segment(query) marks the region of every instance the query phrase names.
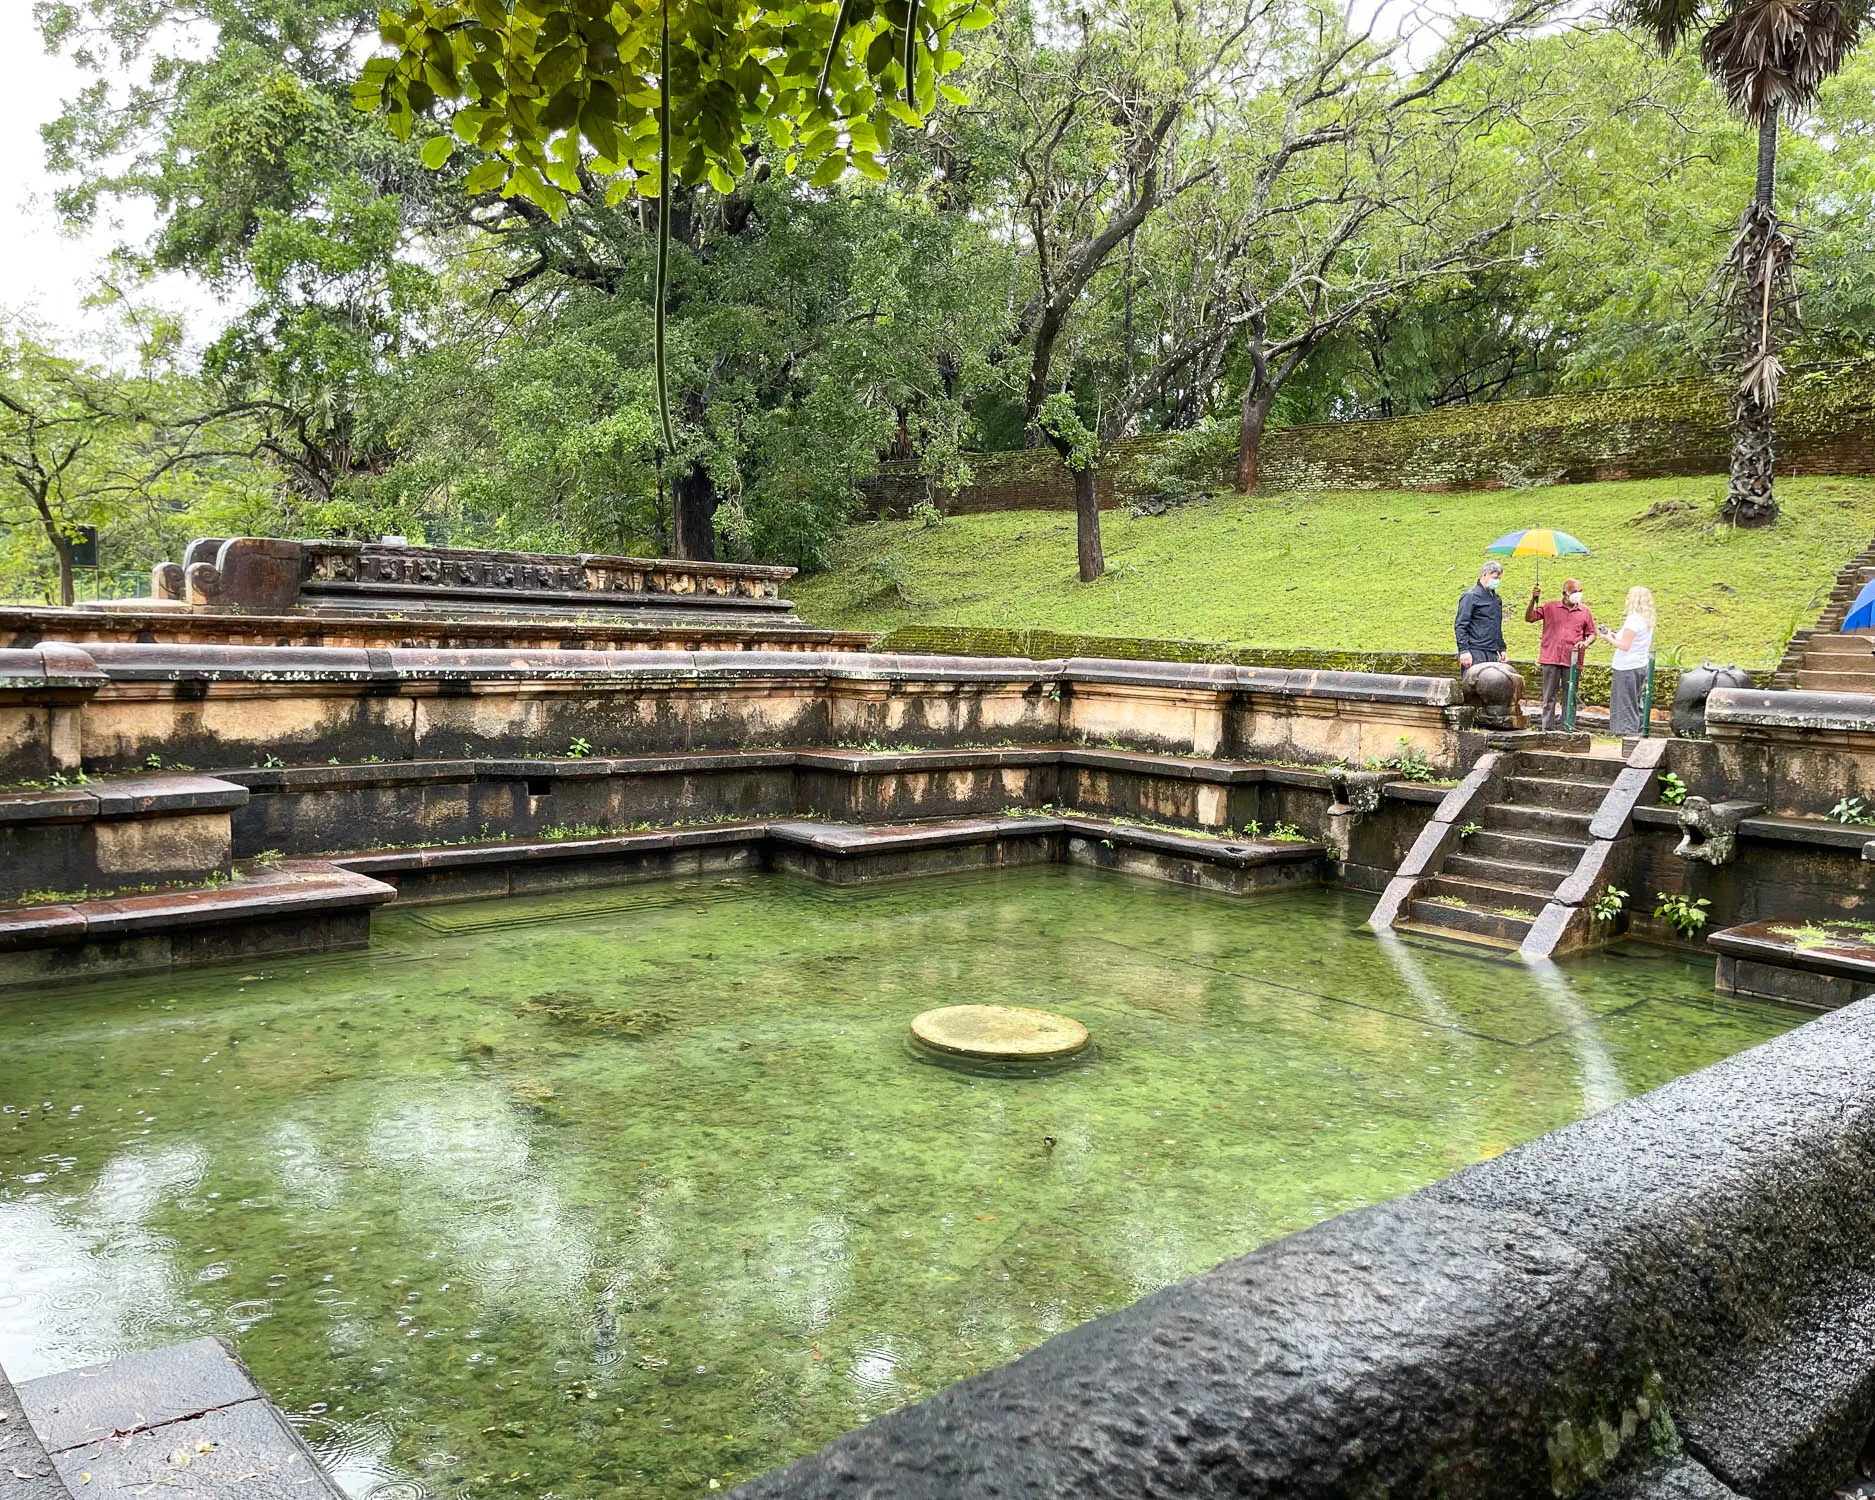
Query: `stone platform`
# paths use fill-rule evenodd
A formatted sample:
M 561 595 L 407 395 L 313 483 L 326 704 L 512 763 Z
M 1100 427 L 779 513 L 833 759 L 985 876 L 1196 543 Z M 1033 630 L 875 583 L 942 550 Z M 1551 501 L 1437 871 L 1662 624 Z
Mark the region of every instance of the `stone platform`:
M 1089 1043 L 1088 1029 L 1077 1020 L 1050 1012 L 1023 1007 L 971 1004 L 934 1009 L 917 1015 L 910 1024 L 911 1035 L 924 1046 L 956 1057 L 1008 1063 L 1043 1062 L 1068 1058 L 1083 1051 Z
M 1792 920 L 1764 920 L 1738 925 L 1713 933 L 1707 941 L 1717 953 L 1715 985 L 1721 992 L 1770 999 L 1821 1009 L 1835 1009 L 1875 993 L 1875 931 L 1828 918 Z
M 188 1500 L 341 1500 L 341 1493 L 233 1351 L 218 1339 L 207 1338 L 103 1364 L 42 1377 L 19 1385 L 13 1403 L 0 1402 L 9 1421 L 0 1425 L 0 1496 L 7 1500 L 59 1500 L 110 1495 L 158 1495 Z M 31 1429 L 23 1434 L 5 1430 L 21 1418 Z M 15 1393 L 0 1374 L 0 1398 Z

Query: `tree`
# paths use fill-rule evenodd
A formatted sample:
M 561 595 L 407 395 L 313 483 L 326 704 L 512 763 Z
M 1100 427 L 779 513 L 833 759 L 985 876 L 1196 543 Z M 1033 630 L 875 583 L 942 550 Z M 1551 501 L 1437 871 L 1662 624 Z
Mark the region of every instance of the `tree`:
M 200 279 L 239 308 L 205 354 L 210 400 L 267 414 L 263 450 L 298 513 L 326 521 L 346 514 L 345 486 L 382 468 L 390 456 L 360 441 L 359 419 L 385 374 L 413 351 L 413 329 L 435 287 L 435 246 L 418 238 L 445 228 L 460 200 L 422 166 L 417 145 L 397 141 L 386 121 L 350 106 L 357 50 L 378 24 L 370 0 L 65 0 L 38 8 L 46 42 L 99 76 L 44 129 L 50 167 L 71 177 L 57 199 L 69 222 L 88 225 L 112 199 L 141 198 L 157 217 L 150 242 L 118 252 L 123 276 L 178 271 Z
M 1269 7 L 1263 0 L 1135 0 L 1096 9 L 1035 1 L 1010 10 L 996 30 L 998 46 L 969 80 L 999 141 L 984 142 L 982 125 L 963 138 L 963 152 L 1000 157 L 1009 178 L 1007 213 L 1027 242 L 1033 286 L 1011 329 L 1011 341 L 1029 352 L 1022 411 L 1032 434 L 1043 433 L 1036 420 L 1050 395 L 1056 351 L 1069 321 L 1095 281 L 1152 217 L 1211 179 L 1217 168 L 1200 133 L 1188 129 L 1213 100 L 1250 87 L 1244 43 Z
M 1552 0 L 1524 0 L 1488 20 L 1458 23 L 1451 40 L 1418 69 L 1400 68 L 1400 42 L 1379 40 L 1326 12 L 1285 35 L 1278 55 L 1292 60 L 1276 84 L 1242 102 L 1215 157 L 1217 172 L 1203 197 L 1170 213 L 1154 248 L 1159 285 L 1147 291 L 1162 311 L 1158 337 L 1140 360 L 1127 359 L 1130 376 L 1116 404 L 1126 426 L 1151 408 L 1185 421 L 1204 408 L 1232 358 L 1239 361 L 1238 486 L 1254 489 L 1261 438 L 1278 395 L 1319 349 L 1375 310 L 1434 285 L 1459 283 L 1515 258 L 1508 235 L 1537 212 L 1542 180 L 1540 157 L 1506 179 L 1505 154 L 1490 138 L 1520 97 L 1468 96 L 1457 85 L 1504 41 L 1529 31 L 1554 9 Z
M 652 319 L 654 238 L 643 203 L 607 204 L 601 195 L 575 197 L 559 220 L 508 200 L 479 209 L 480 243 L 458 260 L 426 349 L 386 385 L 370 440 L 400 457 L 370 484 L 384 510 L 423 510 L 425 532 L 500 534 L 526 545 L 670 550 L 821 565 L 860 501 L 857 483 L 900 429 L 931 457 L 960 445 L 961 396 L 980 350 L 1000 341 L 1005 309 L 984 287 L 999 254 L 968 219 L 938 213 L 915 198 L 868 185 L 830 195 L 793 176 L 752 174 L 731 197 L 678 188 L 670 260 L 669 388 L 681 417 L 676 454 L 662 453 L 653 374 L 645 358 Z
M 814 186 L 831 187 L 850 169 L 880 181 L 893 119 L 919 129 L 963 56 L 950 46 L 956 32 L 990 23 L 989 0 L 800 0 L 778 5 L 739 0 L 727 5 L 665 0 L 654 8 L 565 0 L 418 0 L 399 13 L 384 11 L 380 34 L 396 55 L 369 61 L 353 93 L 360 108 L 384 110 L 401 138 L 439 100 L 462 101 L 449 118 L 453 135 L 485 154 L 463 184 L 470 193 L 499 190 L 556 218 L 599 177 L 609 204 L 631 197 L 659 200 L 654 298 L 654 362 L 663 450 L 674 457 L 679 447 L 668 393 L 666 347 L 668 263 L 677 186 L 706 186 L 729 196 L 750 169 L 750 149 L 771 149 L 786 172 L 811 171 Z M 679 555 L 708 556 L 714 487 L 694 459 L 675 474 Z M 425 144 L 425 163 L 441 168 L 454 151 L 448 135 Z
M 1774 201 L 1780 118 L 1795 119 L 1815 104 L 1824 82 L 1843 68 L 1870 14 L 1867 0 L 1727 0 L 1711 5 L 1680 0 L 1621 0 L 1620 15 L 1651 32 L 1665 54 L 1697 31 L 1702 62 L 1731 107 L 1758 130 L 1755 188 L 1721 271 L 1729 339 L 1738 377 L 1730 478 L 1723 514 L 1733 525 L 1758 526 L 1776 520 L 1774 413 L 1783 366 L 1781 359 L 1794 309 L 1795 241 L 1782 225 Z
M 1039 436 L 1054 449 L 1075 480 L 1077 559 L 1080 581 L 1093 582 L 1106 571 L 1101 541 L 1097 493 L 1098 435 L 1082 421 L 1072 395 L 1065 390 L 1052 393 L 1043 402 L 1034 422 Z
M 59 601 L 69 607 L 75 600 L 73 544 L 82 526 L 120 533 L 141 527 L 161 533 L 163 511 L 181 512 L 216 484 L 218 466 L 232 462 L 238 469 L 252 463 L 252 438 L 237 413 L 201 409 L 190 401 L 198 394 L 188 382 L 159 369 L 127 376 L 58 355 L 25 329 L 0 329 L 0 526 L 11 539 L 35 531 L 55 556 Z

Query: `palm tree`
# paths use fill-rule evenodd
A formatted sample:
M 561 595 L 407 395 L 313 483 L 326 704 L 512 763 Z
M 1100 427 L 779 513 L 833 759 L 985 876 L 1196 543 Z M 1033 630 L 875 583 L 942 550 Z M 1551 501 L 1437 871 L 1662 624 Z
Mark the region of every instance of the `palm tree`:
M 1779 355 L 1796 310 L 1794 281 L 1795 243 L 1776 215 L 1773 194 L 1780 117 L 1795 118 L 1814 103 L 1823 82 L 1841 68 L 1869 17 L 1869 0 L 1615 0 L 1619 17 L 1652 31 L 1664 54 L 1699 30 L 1701 60 L 1733 108 L 1759 129 L 1756 190 L 1720 272 L 1729 342 L 1739 378 L 1725 519 L 1739 526 L 1764 525 L 1774 520 L 1774 413 L 1783 366 Z

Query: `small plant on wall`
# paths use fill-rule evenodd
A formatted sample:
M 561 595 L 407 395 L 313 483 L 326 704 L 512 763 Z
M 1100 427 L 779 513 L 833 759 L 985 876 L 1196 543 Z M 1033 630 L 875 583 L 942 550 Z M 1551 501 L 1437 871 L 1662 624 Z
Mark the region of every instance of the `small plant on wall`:
M 1685 802 L 1689 789 L 1684 780 L 1674 772 L 1669 771 L 1660 776 L 1660 803 L 1667 806 L 1680 806 Z
M 1657 892 L 1654 916 L 1665 921 L 1677 931 L 1682 938 L 1691 939 L 1707 923 L 1707 910 L 1711 904 L 1708 898 L 1690 899 L 1686 896 Z
M 1871 810 L 1861 798 L 1849 798 L 1845 797 L 1837 802 L 1830 811 L 1829 816 L 1836 821 L 1844 824 L 1856 826 L 1875 826 L 1875 810 Z
M 1629 892 L 1609 884 L 1594 903 L 1592 909 L 1597 922 L 1612 922 L 1620 916 L 1624 909 Z

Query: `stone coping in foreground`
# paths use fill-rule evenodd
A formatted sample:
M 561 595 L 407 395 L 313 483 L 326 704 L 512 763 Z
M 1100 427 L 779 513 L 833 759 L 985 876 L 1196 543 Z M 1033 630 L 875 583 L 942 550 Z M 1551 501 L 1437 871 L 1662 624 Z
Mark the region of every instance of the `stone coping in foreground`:
M 1875 1001 L 1865 1000 L 1400 1199 L 1336 1217 L 1053 1338 L 1018 1359 L 887 1415 L 736 1491 L 745 1500 L 978 1500 L 1006 1497 L 1441 1495 L 1510 1500 L 1536 1495 L 1748 1495 L 1763 1500 L 1812 1500 L 1849 1473 L 1875 1416 L 1875 1176 Z

